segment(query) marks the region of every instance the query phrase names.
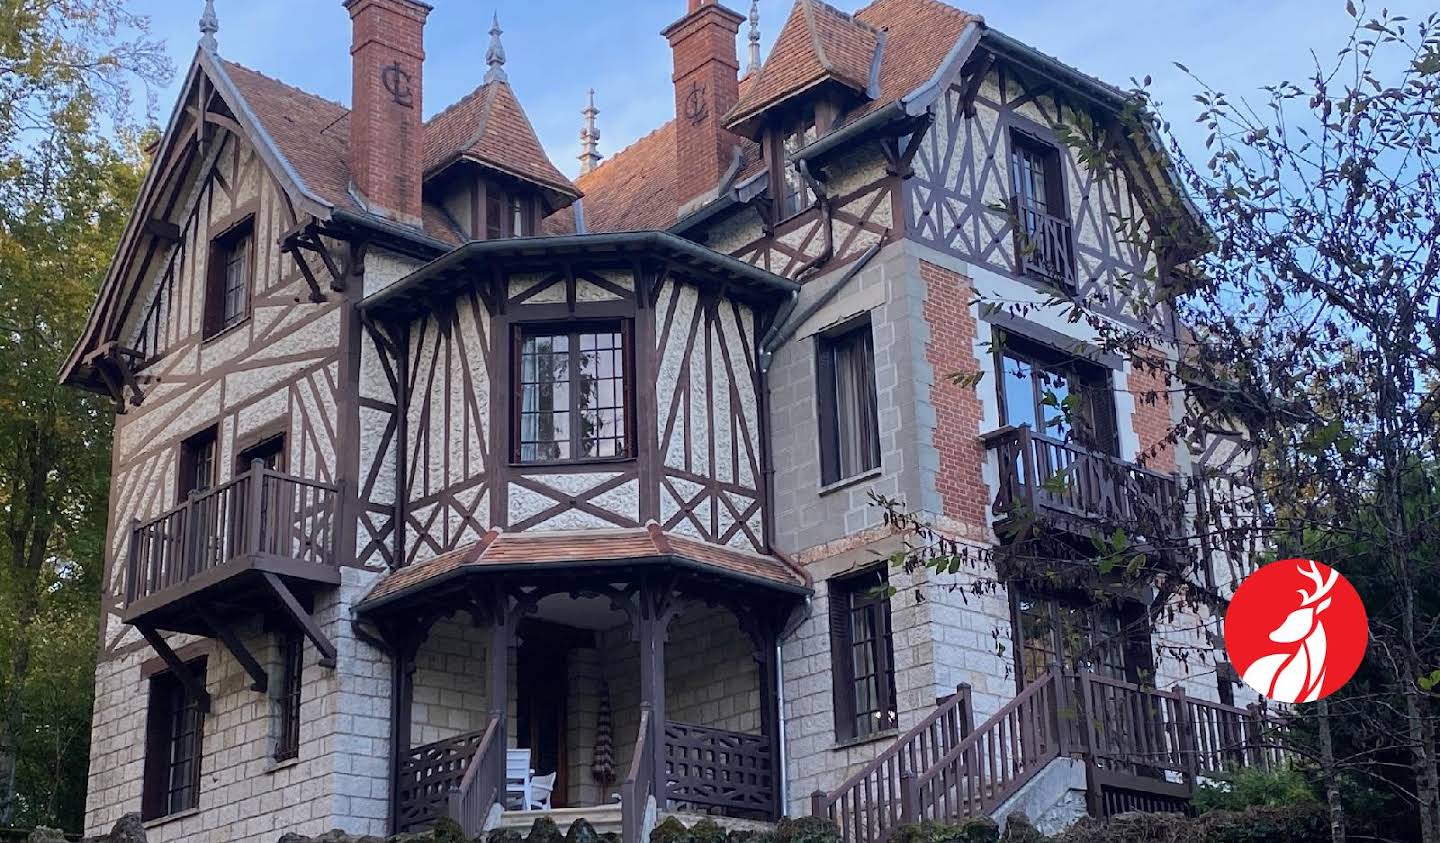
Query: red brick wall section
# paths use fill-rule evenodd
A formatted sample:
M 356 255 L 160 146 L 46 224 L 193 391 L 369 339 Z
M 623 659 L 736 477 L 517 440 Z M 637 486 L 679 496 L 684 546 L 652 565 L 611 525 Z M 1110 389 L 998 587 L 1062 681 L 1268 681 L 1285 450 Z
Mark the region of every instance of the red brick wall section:
M 931 336 L 925 353 L 935 375 L 930 396 L 937 420 L 933 443 L 939 454 L 939 471 L 935 481 L 945 515 L 982 538 L 989 531 L 989 493 L 982 476 L 987 454 L 979 439 L 983 418 L 978 389 L 995 389 L 988 379 L 973 388 L 951 384 L 948 375 L 979 371 L 980 365 L 973 351 L 978 329 L 969 305 L 974 296 L 969 278 L 924 261 L 920 262 L 920 275 L 926 286 L 924 313 Z
M 418 222 L 421 214 L 423 137 L 422 110 L 423 28 L 430 8 L 413 0 L 351 0 L 346 4 L 352 19 L 352 113 L 349 120 L 351 178 L 374 210 L 407 222 Z
M 1162 358 L 1150 355 L 1132 360 L 1127 380 L 1135 405 L 1132 421 L 1139 445 L 1138 462 L 1156 471 L 1173 472 L 1176 468 L 1174 445 L 1169 440 L 1174 428 L 1171 412 L 1171 385 L 1165 369 L 1156 367 L 1156 362 L 1163 362 Z
M 676 112 L 677 177 L 676 193 L 682 204 L 715 187 L 733 162 L 734 150 L 740 139 L 721 126 L 721 118 L 739 101 L 738 69 L 735 46 L 742 16 L 711 1 L 700 5 L 692 0 L 689 13 L 663 32 L 672 47 Z

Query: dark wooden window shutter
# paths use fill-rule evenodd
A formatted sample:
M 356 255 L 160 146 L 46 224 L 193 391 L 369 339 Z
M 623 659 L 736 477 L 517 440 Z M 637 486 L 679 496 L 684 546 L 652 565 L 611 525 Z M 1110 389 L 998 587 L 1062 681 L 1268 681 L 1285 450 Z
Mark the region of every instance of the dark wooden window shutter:
M 832 669 L 832 687 L 836 736 L 838 740 L 848 740 L 856 737 L 855 720 L 854 672 L 851 649 L 850 618 L 850 593 L 843 580 L 831 580 L 828 585 L 829 605 L 829 622 Z
M 821 465 L 821 483 L 826 484 L 837 482 L 840 473 L 839 463 L 836 398 L 834 356 L 822 342 L 817 354 L 817 388 Z

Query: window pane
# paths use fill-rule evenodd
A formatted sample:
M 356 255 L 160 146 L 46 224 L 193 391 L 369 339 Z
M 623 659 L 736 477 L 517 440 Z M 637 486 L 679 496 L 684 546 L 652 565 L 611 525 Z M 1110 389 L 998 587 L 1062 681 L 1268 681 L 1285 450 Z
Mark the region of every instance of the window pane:
M 569 338 L 566 334 L 526 336 L 522 342 L 520 360 L 520 415 L 519 458 L 523 461 L 540 461 L 570 458 L 569 396 L 570 364 Z
M 836 476 L 823 478 L 824 482 L 833 482 L 880 467 L 880 453 L 873 348 L 869 325 L 845 335 L 827 341 L 820 353 L 829 357 L 828 372 L 834 383 L 821 383 L 819 388 L 834 390 L 834 430 L 824 432 L 834 440 L 822 443 L 822 447 L 829 449 Z
M 224 283 L 222 318 L 222 327 L 229 327 L 239 322 L 245 317 L 248 307 L 248 285 L 251 236 L 247 234 L 234 240 L 225 252 Z
M 611 332 L 582 334 L 578 336 L 580 381 L 576 390 L 576 402 L 579 412 L 581 456 L 599 458 L 624 456 L 627 452 L 624 406 L 624 350 L 622 334 L 616 330 Z

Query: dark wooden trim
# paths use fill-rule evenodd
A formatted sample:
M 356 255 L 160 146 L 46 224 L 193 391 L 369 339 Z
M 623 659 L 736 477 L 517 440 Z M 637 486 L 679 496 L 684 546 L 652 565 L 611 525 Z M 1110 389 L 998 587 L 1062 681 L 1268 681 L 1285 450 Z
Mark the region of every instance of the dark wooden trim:
M 208 640 L 197 640 L 172 650 L 182 662 L 188 663 L 208 658 L 214 651 L 213 641 Z M 170 665 L 165 659 L 158 655 L 145 660 L 140 667 L 141 678 L 147 679 L 157 674 L 170 670 Z
M 136 628 L 166 664 L 168 669 L 197 701 L 197 708 L 203 713 L 208 713 L 211 709 L 211 699 L 203 683 L 190 669 L 190 665 L 183 661 L 179 657 L 170 647 L 167 641 L 154 629 L 148 626 L 136 624 Z
M 321 653 L 320 666 L 333 669 L 336 665 L 337 650 L 323 632 L 308 611 L 303 608 L 288 587 L 276 574 L 266 571 L 261 574 L 264 582 L 289 617 L 312 642 Z
M 230 622 L 221 618 L 209 618 L 208 622 L 218 638 L 251 678 L 251 690 L 262 693 L 267 691 L 269 678 L 267 673 L 245 646 Z

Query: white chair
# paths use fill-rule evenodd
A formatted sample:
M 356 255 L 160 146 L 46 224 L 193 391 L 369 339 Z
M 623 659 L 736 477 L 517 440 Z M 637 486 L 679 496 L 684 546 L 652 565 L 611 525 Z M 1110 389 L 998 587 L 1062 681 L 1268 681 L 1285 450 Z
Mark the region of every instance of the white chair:
M 532 801 L 532 779 L 533 771 L 530 767 L 531 751 L 527 749 L 508 749 L 506 757 L 505 801 L 507 810 L 513 805 L 514 809 L 527 810 Z
M 527 804 L 528 809 L 551 810 L 551 797 L 558 775 L 557 771 L 548 774 L 539 776 L 531 776 L 531 792 Z

